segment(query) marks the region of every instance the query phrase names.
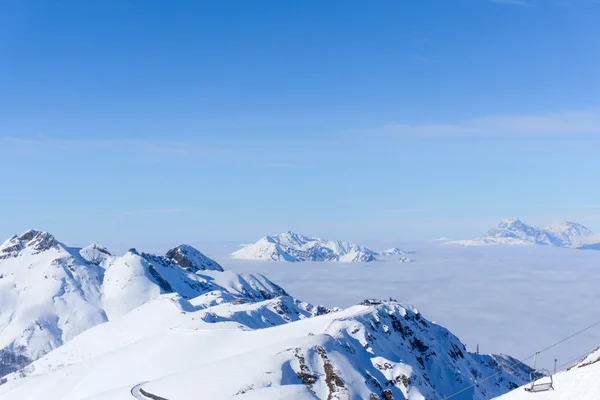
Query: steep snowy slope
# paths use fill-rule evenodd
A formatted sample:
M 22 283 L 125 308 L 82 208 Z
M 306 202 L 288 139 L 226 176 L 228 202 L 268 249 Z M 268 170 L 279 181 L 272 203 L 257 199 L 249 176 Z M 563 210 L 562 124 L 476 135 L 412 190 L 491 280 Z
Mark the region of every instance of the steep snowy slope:
M 352 262 L 364 262 L 377 261 L 376 257 L 377 253 L 369 249 L 349 242 L 337 241 L 330 241 L 322 239 L 306 237 L 292 232 L 288 232 L 273 236 L 267 236 L 261 239 L 254 244 L 246 245 L 239 250 L 231 254 L 232 258 L 243 259 L 296 262 L 303 261 L 329 261 Z
M 467 246 L 498 244 L 524 245 L 528 244 L 539 245 L 547 245 L 559 247 L 572 247 L 576 248 L 586 245 L 592 237 L 592 232 L 582 225 L 574 222 L 562 221 L 553 223 L 542 229 L 524 223 L 516 218 L 504 220 L 496 227 L 488 231 L 486 237 L 467 240 L 448 241 L 447 244 L 457 244 Z
M 216 263 L 189 246 L 180 246 L 169 251 L 165 257 L 137 253 L 134 249 L 120 257 L 114 256 L 103 246 L 96 244 L 81 249 L 69 247 L 59 242 L 49 233 L 31 230 L 7 240 L 0 247 L 0 365 L 0 369 L 5 372 L 17 369 L 68 341 L 82 332 L 96 325 L 120 316 L 165 293 L 176 293 L 185 298 L 193 298 L 211 291 L 218 290 L 231 296 L 254 301 L 285 295 L 285 291 L 262 276 L 241 275 L 225 271 Z
M 541 392 L 533 394 L 524 390 L 527 385 L 498 398 L 504 400 L 529 400 L 533 397 L 537 400 L 570 400 L 574 399 L 587 400 L 591 400 L 600 399 L 600 348 L 597 348 L 588 355 L 580 360 L 574 365 L 563 372 L 554 375 L 553 380 L 553 384 L 554 390 Z
M 541 244 L 546 245 L 551 244 L 551 240 L 546 232 L 534 226 L 528 225 L 524 223 L 517 218 L 502 220 L 499 225 L 489 231 L 486 236 L 488 238 L 505 238 L 519 240 L 523 241 L 524 243 Z
M 48 233 L 30 230 L 18 236 L 13 237 L 0 246 L 0 349 L 4 349 L 0 362 L 5 369 L 11 369 L 10 356 L 15 353 L 26 359 L 35 359 L 72 338 L 83 331 L 93 326 L 106 321 L 107 317 L 101 305 L 102 299 L 101 288 L 104 272 L 101 267 L 87 262 L 80 256 L 78 251 L 63 245 Z
M 207 257 L 196 249 L 188 245 L 182 245 L 168 251 L 165 256 L 181 267 L 191 272 L 197 272 L 201 270 L 208 270 L 223 271 L 223 269 L 217 262 Z
M 286 296 L 257 303 L 232 302 L 218 290 L 189 300 L 173 294 L 163 295 L 122 317 L 90 329 L 31 365 L 30 375 L 24 379 L 12 374 L 0 389 L 1 399 L 131 399 L 131 393 L 147 393 L 172 400 L 196 398 L 224 399 L 229 398 L 278 399 L 291 398 L 329 399 L 362 398 L 427 399 L 442 398 L 470 385 L 474 380 L 500 372 L 499 376 L 463 393 L 459 399 L 487 399 L 523 384 L 529 368 L 503 370 L 502 365 L 513 362 L 511 358 L 470 354 L 458 339 L 444 328 L 426 320 L 415 309 L 407 309 L 394 302 L 369 301 L 342 311 L 333 312 L 305 304 Z
M 554 245 L 561 247 L 577 247 L 585 243 L 590 236 L 592 236 L 592 232 L 584 226 L 575 222 L 559 221 L 560 222 L 555 222 L 547 226 L 544 230 L 550 237 Z
M 588 236 L 587 236 L 585 240 L 586 241 L 582 243 L 576 248 L 580 249 L 585 250 L 600 250 L 600 234 L 592 234 Z

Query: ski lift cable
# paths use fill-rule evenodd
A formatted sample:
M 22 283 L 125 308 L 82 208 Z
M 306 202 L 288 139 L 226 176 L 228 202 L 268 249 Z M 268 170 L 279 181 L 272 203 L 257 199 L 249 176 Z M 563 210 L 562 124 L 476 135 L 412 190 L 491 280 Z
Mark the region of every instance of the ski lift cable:
M 477 381 L 473 384 L 456 392 L 451 395 L 444 398 L 446 400 L 450 399 L 486 381 L 492 378 L 505 372 L 506 371 L 502 370 L 481 380 Z M 531 359 L 536 355 L 532 353 L 532 355 L 522 360 L 516 362 L 512 364 L 505 368 L 511 368 L 521 364 L 524 364 L 524 361 Z
M 553 344 L 542 350 L 537 352 L 539 354 L 544 352 L 568 340 L 600 324 L 600 321 L 597 322 L 571 335 Z
M 574 364 L 572 364 L 581 360 L 590 354 L 589 350 L 588 352 L 585 353 L 565 363 L 564 363 L 557 367 L 558 370 L 562 370 L 563 366 L 564 367 L 570 366 L 569 367 L 576 365 Z
M 569 336 L 564 338 L 559 341 L 541 350 L 536 352 L 530 356 L 510 365 L 505 368 L 511 368 L 520 364 L 524 364 L 524 362 L 533 358 L 537 355 L 542 353 L 582 333 L 598 325 L 600 325 L 600 321 L 598 321 L 593 324 Z M 453 398 L 459 394 L 464 392 L 492 378 L 505 372 L 504 370 L 496 373 L 476 382 L 473 384 L 456 392 L 451 395 L 444 398 L 446 400 Z M 562 367 L 575 361 L 579 359 L 580 357 L 576 359 L 562 365 L 560 366 Z

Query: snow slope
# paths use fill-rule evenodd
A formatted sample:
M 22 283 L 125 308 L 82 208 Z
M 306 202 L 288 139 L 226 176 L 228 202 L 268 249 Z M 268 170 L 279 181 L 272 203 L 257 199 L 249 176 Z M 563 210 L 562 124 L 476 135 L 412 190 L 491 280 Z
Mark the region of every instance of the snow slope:
M 538 400 L 553 400 L 590 399 L 588 400 L 600 399 L 600 348 L 597 348 L 589 354 L 581 359 L 576 364 L 553 376 L 553 384 L 554 390 L 541 392 L 533 394 L 524 390 L 527 385 L 498 398 L 504 400 L 529 400 L 533 396 Z
M 333 241 L 308 237 L 291 232 L 287 232 L 278 235 L 265 237 L 253 244 L 246 245 L 240 249 L 231 254 L 231 258 L 242 259 L 296 262 L 303 261 L 328 261 L 351 262 L 366 262 L 377 261 L 376 257 L 378 253 L 364 247 L 349 242 L 339 241 Z
M 96 244 L 80 249 L 67 246 L 57 240 L 49 233 L 30 230 L 20 235 L 15 235 L 0 246 L 0 367 L 4 372 L 19 368 L 67 342 L 82 332 L 94 326 L 120 316 L 165 293 L 176 293 L 185 298 L 192 298 L 214 290 L 219 290 L 233 297 L 251 300 L 262 300 L 284 295 L 285 291 L 262 276 L 242 275 L 222 270 L 219 265 L 189 246 L 180 246 L 169 251 L 165 257 L 139 253 L 133 249 L 120 257 L 114 256 L 103 246 Z
M 63 245 L 48 233 L 30 230 L 20 235 L 12 237 L 0 246 L 0 348 L 5 350 L 4 356 L 17 352 L 29 359 L 35 359 L 72 338 L 83 331 L 108 319 L 102 307 L 102 284 L 104 272 L 101 266 L 89 263 L 80 256 L 78 251 Z
M 593 235 L 591 231 L 581 224 L 565 221 L 559 221 L 551 224 L 544 228 L 544 230 L 551 238 L 553 244 L 559 247 L 578 247 L 586 243 L 587 240 Z
M 444 328 L 425 319 L 414 308 L 406 308 L 395 302 L 366 301 L 360 305 L 334 312 L 321 308 L 316 308 L 286 296 L 255 303 L 234 303 L 217 291 L 188 300 L 176 294 L 162 295 L 119 318 L 92 328 L 32 364 L 25 379 L 12 374 L 0 389 L 1 399 L 130 399 L 133 388 L 171 400 L 197 398 L 225 399 L 229 398 L 274 399 L 280 398 L 333 399 L 365 398 L 424 399 L 442 398 L 470 385 L 476 379 L 500 372 L 498 376 L 462 394 L 460 399 L 486 399 L 503 393 L 524 383 L 530 368 L 505 370 L 503 366 L 514 361 L 508 357 L 470 354 L 457 338 Z
M 473 246 L 495 244 L 526 245 L 548 245 L 558 247 L 568 247 L 577 248 L 581 246 L 586 246 L 592 238 L 592 232 L 582 225 L 574 222 L 562 221 L 552 223 L 545 228 L 541 229 L 531 225 L 526 224 L 517 218 L 501 220 L 498 226 L 488 231 L 485 237 L 473 239 L 465 240 L 448 241 L 447 244 L 456 244 L 466 246 Z

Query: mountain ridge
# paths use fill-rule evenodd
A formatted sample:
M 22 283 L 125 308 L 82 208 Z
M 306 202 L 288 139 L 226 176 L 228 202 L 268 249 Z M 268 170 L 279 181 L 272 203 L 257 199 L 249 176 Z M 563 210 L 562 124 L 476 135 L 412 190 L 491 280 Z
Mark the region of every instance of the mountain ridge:
M 10 375 L 0 389 L 0 396 L 7 400 L 29 398 L 38 393 L 48 400 L 69 399 L 93 397 L 99 400 L 125 397 L 141 381 L 144 392 L 173 400 L 191 398 L 199 394 L 207 398 L 225 399 L 243 395 L 250 398 L 341 398 L 402 399 L 442 398 L 470 386 L 473 380 L 496 374 L 495 378 L 474 388 L 465 398 L 480 400 L 505 393 L 525 383 L 531 369 L 524 365 L 506 368 L 516 361 L 508 356 L 470 354 L 459 339 L 445 328 L 426 319 L 413 307 L 405 307 L 394 301 L 368 300 L 344 310 L 315 309 L 286 295 L 256 303 L 235 303 L 215 292 L 210 292 L 189 301 L 176 294 L 165 294 L 116 319 L 90 329 L 32 364 L 29 373 L 32 378 Z M 48 389 L 59 381 L 64 395 Z M 157 320 L 156 324 L 145 326 L 147 319 Z M 114 365 L 127 365 L 123 370 L 115 370 Z
M 278 235 L 266 236 L 253 243 L 244 246 L 230 255 L 232 258 L 239 259 L 294 262 L 311 261 L 367 262 L 378 261 L 376 257 L 380 254 L 363 246 L 346 241 L 337 241 L 305 236 L 289 231 Z
M 529 225 L 516 218 L 503 219 L 496 227 L 489 230 L 485 236 L 481 238 L 462 240 L 457 240 L 445 242 L 445 244 L 456 244 L 466 246 L 488 245 L 493 244 L 528 245 L 540 245 L 567 248 L 585 248 L 591 246 L 595 246 L 595 242 L 588 243 L 594 238 L 593 233 L 584 226 L 576 222 L 564 221 L 557 221 L 550 224 L 544 228 L 539 228 L 533 225 Z

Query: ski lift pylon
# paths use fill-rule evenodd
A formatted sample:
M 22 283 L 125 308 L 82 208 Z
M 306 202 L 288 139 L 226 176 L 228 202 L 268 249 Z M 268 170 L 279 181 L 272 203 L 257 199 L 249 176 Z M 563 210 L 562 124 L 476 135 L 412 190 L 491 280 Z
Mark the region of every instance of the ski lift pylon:
M 535 353 L 534 358 L 534 367 L 530 374 L 530 382 L 529 386 L 524 390 L 532 393 L 554 390 L 553 383 L 553 377 L 547 369 L 536 369 L 536 358 L 539 353 Z

